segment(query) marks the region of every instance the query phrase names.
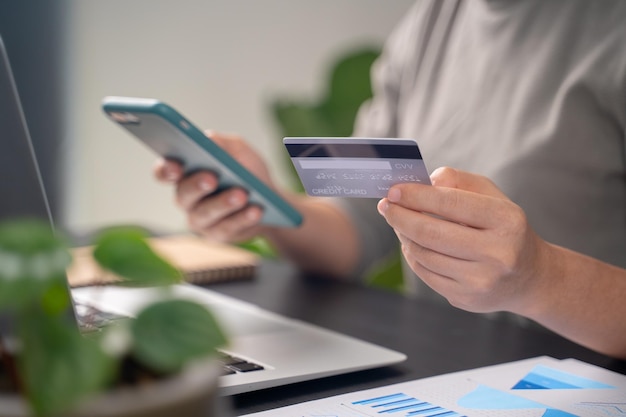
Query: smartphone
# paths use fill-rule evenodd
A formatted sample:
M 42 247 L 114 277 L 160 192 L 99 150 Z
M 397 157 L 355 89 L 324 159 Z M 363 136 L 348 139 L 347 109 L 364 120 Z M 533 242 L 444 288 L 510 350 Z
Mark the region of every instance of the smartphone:
M 218 191 L 232 187 L 241 187 L 249 193 L 249 202 L 263 208 L 261 223 L 274 226 L 291 227 L 299 226 L 302 222 L 302 215 L 280 196 L 238 162 L 172 107 L 158 100 L 154 99 L 110 96 L 103 99 L 102 107 L 107 116 L 132 134 L 159 155 L 181 163 L 186 174 L 204 170 L 214 172 L 219 178 Z

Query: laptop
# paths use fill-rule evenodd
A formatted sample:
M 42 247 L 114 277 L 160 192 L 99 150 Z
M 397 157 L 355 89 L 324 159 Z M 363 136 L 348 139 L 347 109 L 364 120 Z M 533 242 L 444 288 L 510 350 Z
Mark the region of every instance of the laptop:
M 307 323 L 276 314 L 249 303 L 203 288 L 183 283 L 173 288 L 176 296 L 193 300 L 209 307 L 222 325 L 230 340 L 228 348 L 224 350 L 226 373 L 220 377 L 220 391 L 222 395 L 230 395 L 398 363 L 407 359 L 404 354 Z M 0 37 L 0 134 L 2 150 L 0 157 L 0 218 L 28 215 L 52 221 L 41 176 L 4 45 Z M 75 313 L 78 325 L 85 310 L 97 310 L 105 317 L 116 318 L 121 316 L 132 317 L 145 305 L 158 296 L 154 289 L 146 288 L 126 288 L 113 286 L 76 288 L 70 290 L 75 304 Z

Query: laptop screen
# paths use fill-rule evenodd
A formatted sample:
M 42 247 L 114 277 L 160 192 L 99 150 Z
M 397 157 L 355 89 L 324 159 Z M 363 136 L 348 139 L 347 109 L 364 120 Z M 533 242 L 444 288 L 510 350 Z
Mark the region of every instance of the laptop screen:
M 0 221 L 9 217 L 37 217 L 47 221 L 51 221 L 50 214 L 31 142 L 4 45 L 0 37 L 0 144 L 1 148 L 0 153 Z
M 27 217 L 36 217 L 53 224 L 31 141 L 27 127 L 11 69 L 2 38 L 0 38 L 0 185 L 0 221 L 10 218 Z M 0 336 L 7 336 L 13 334 L 12 319 L 6 311 L 0 311 Z

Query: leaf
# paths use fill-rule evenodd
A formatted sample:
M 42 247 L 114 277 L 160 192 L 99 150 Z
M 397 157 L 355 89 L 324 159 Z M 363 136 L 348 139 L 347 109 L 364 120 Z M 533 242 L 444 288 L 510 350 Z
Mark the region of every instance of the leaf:
M 330 125 L 334 128 L 336 136 L 349 136 L 352 132 L 355 117 L 361 104 L 372 97 L 372 92 L 370 78 L 370 69 L 379 54 L 379 49 L 366 48 L 354 52 L 339 59 L 333 67 L 329 84 L 329 90 L 322 106 Z
M 65 271 L 70 261 L 70 255 L 66 248 L 64 239 L 53 233 L 48 223 L 35 219 L 19 219 L 4 222 L 0 224 L 0 306 L 8 309 L 15 310 L 35 302 L 53 285 L 65 284 Z
M 215 349 L 226 344 L 226 339 L 219 325 L 211 313 L 204 307 L 191 301 L 181 300 L 169 300 L 153 304 L 141 312 L 131 324 L 131 331 L 133 335 L 133 352 L 137 360 L 158 371 L 165 372 L 173 372 L 180 369 L 191 360 L 209 356 L 215 354 Z
M 267 240 L 267 239 L 260 237 L 256 237 L 246 241 L 238 244 L 237 246 L 241 248 L 251 252 L 259 255 L 264 258 L 269 259 L 277 259 L 279 256 L 277 252 Z
M 89 394 L 98 392 L 110 381 L 113 371 L 112 360 L 102 352 L 94 340 L 87 339 L 79 333 L 77 327 L 68 323 L 69 318 L 57 315 L 51 316 L 39 310 L 31 310 L 28 315 L 22 316 L 21 331 L 20 335 L 23 345 L 19 358 L 20 372 L 24 379 L 25 390 L 36 416 L 60 415 L 70 409 Z
M 30 304 L 38 298 L 42 290 L 40 283 L 33 279 L 25 277 L 19 277 L 8 279 L 0 274 L 0 306 L 2 309 L 17 310 L 22 306 Z M 0 264 L 2 261 L 0 258 Z
M 402 258 L 401 250 L 397 250 L 394 254 L 372 270 L 368 275 L 366 280 L 370 285 L 388 290 L 399 292 L 401 293 L 405 291 L 405 284 L 403 275 Z
M 22 379 L 22 385 L 34 413 L 39 416 L 56 415 L 67 410 L 86 394 L 93 392 L 102 386 L 111 372 L 107 357 L 91 342 L 86 340 L 80 335 L 71 315 L 71 301 L 67 286 L 65 271 L 70 261 L 70 256 L 64 239 L 53 232 L 48 223 L 35 219 L 14 219 L 0 223 L 0 308 L 12 311 L 11 315 L 20 343 L 17 350 L 19 373 Z
M 67 247 L 65 240 L 60 236 L 54 233 L 49 224 L 41 220 L 32 218 L 21 218 L 4 221 L 0 224 L 0 249 L 4 252 L 9 252 L 18 253 L 27 256 L 45 252 L 53 252 L 61 248 Z
M 372 65 L 378 57 L 380 53 L 379 48 L 371 47 L 367 47 L 352 52 L 341 57 L 331 67 L 331 71 L 329 85 L 328 101 L 340 103 L 344 106 L 357 107 L 372 96 L 370 76 L 370 70 Z
M 156 253 L 148 244 L 146 240 L 146 234 L 142 229 L 131 227 L 118 227 L 105 230 L 97 239 L 93 255 L 102 268 L 108 270 L 124 279 L 126 284 L 138 286 L 147 286 L 168 285 L 182 282 L 182 273 L 176 268 Z

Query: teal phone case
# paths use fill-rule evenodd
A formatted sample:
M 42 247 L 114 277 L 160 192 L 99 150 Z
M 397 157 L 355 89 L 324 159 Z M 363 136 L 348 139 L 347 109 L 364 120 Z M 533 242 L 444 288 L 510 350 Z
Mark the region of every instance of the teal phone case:
M 159 155 L 179 161 L 184 167 L 186 173 L 202 170 L 210 170 L 218 175 L 221 189 L 237 186 L 244 188 L 249 192 L 250 203 L 259 205 L 263 210 L 262 224 L 294 228 L 302 223 L 302 216 L 292 206 L 244 167 L 172 107 L 156 99 L 121 97 L 105 97 L 102 106 L 107 116 L 131 133 Z

